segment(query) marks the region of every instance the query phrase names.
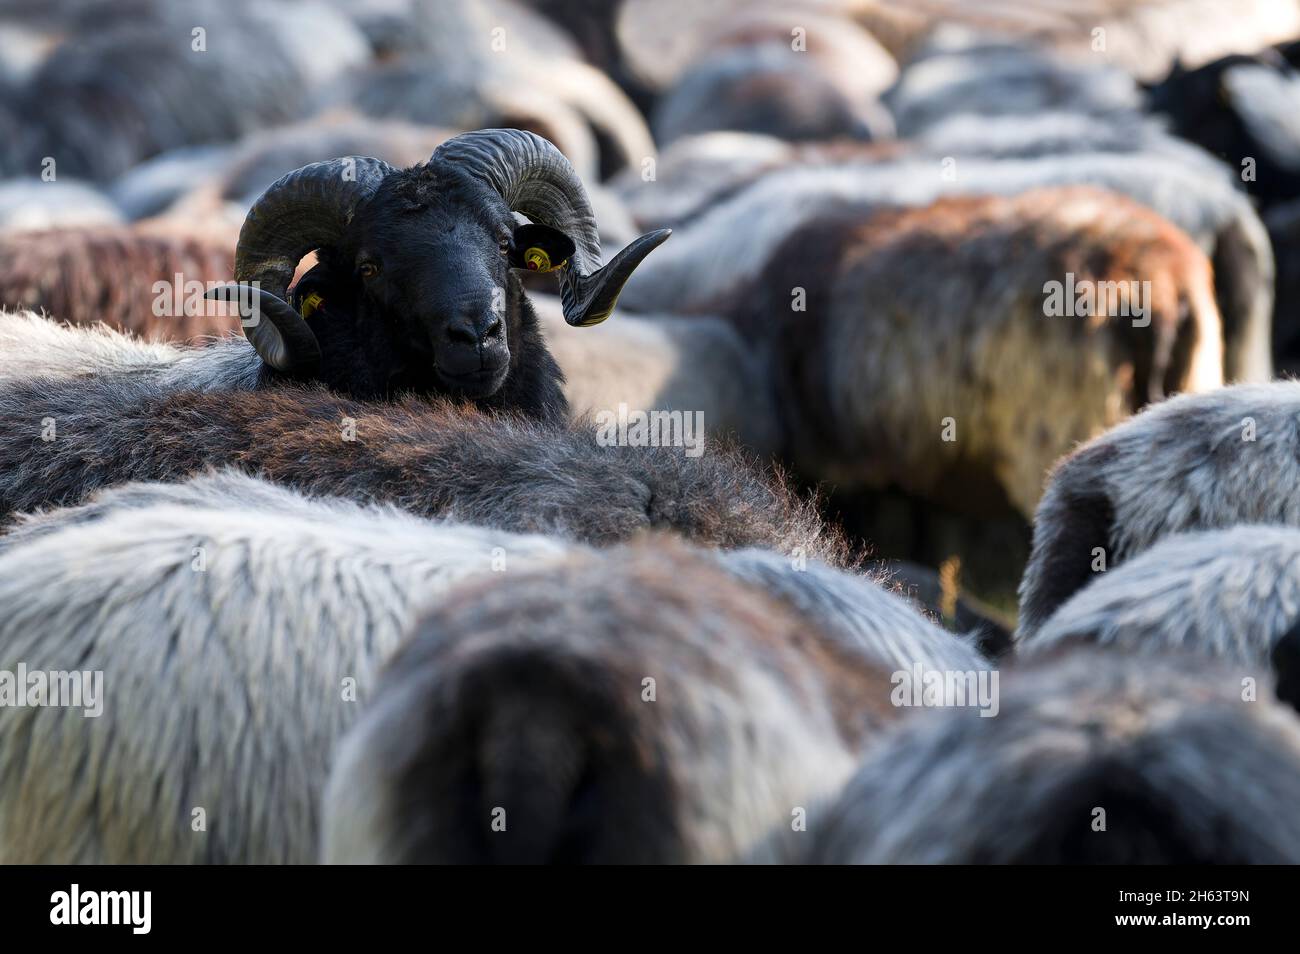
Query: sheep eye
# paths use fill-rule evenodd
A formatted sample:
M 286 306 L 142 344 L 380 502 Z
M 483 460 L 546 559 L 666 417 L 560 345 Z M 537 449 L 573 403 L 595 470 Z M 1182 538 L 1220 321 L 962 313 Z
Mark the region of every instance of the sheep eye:
M 359 273 L 361 277 L 367 279 L 375 277 L 379 271 L 378 266 L 370 262 L 364 262 L 359 267 Z
M 506 238 L 502 238 L 499 242 L 499 252 L 503 255 L 508 255 L 510 249 L 511 241 L 508 237 Z

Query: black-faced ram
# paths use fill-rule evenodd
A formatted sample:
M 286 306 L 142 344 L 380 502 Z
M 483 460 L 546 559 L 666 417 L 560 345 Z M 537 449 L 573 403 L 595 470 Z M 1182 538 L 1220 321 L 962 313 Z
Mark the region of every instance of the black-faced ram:
M 645 256 L 668 237 L 667 230 L 641 236 L 604 266 L 591 204 L 571 164 L 547 140 L 520 130 L 484 130 L 455 137 L 439 147 L 426 164 L 399 171 L 380 160 L 352 157 L 312 164 L 280 178 L 252 207 L 240 235 L 235 264 L 237 283 L 213 293 L 239 302 L 248 337 L 267 366 L 277 375 L 318 380 L 360 398 L 407 392 L 463 396 L 488 407 L 519 409 L 545 417 L 563 412 L 558 375 L 514 269 L 558 272 L 566 322 L 576 326 L 594 325 L 609 316 L 626 279 Z M 298 261 L 314 248 L 320 263 L 295 286 L 295 300 L 316 307 L 309 321 L 284 299 Z M 516 211 L 534 220 L 520 226 Z
M 560 278 L 564 317 L 571 325 L 592 325 L 607 318 L 629 273 L 669 233 L 661 231 L 640 237 L 602 268 L 599 237 L 587 195 L 569 163 L 546 140 L 516 130 L 485 130 L 456 137 L 439 147 L 427 163 L 400 171 L 377 159 L 350 157 L 313 164 L 283 176 L 254 203 L 240 232 L 234 270 L 237 284 L 214 288 L 208 295 L 236 303 L 251 347 L 236 341 L 205 348 L 206 359 L 237 370 L 229 387 L 268 386 L 290 380 L 316 381 L 357 398 L 382 398 L 410 392 L 470 400 L 486 408 L 515 410 L 538 417 L 557 418 L 565 414 L 560 373 L 546 347 L 515 270 L 554 271 Z M 7 340 L 0 352 L 0 381 L 12 377 L 13 354 L 25 347 L 19 334 L 1 333 Z M 319 263 L 295 286 L 294 305 L 284 299 L 302 257 L 314 249 Z M 140 288 L 141 310 L 154 302 L 153 289 Z M 528 214 L 534 221 L 521 226 L 514 213 Z

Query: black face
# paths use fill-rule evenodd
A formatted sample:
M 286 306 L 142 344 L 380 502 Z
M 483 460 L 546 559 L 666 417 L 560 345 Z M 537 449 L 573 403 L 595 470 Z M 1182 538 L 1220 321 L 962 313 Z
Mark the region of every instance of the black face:
M 360 210 L 344 238 L 328 257 L 333 278 L 350 284 L 359 334 L 387 342 L 395 377 L 418 390 L 426 380 L 434 389 L 473 399 L 491 396 L 501 388 L 511 368 L 512 326 L 517 327 L 519 284 L 511 273 L 512 264 L 527 267 L 514 241 L 517 233 L 534 248 L 567 258 L 573 244 L 558 231 L 540 226 L 520 226 L 500 196 L 477 179 L 418 168 L 393 174 Z M 532 261 L 556 265 L 561 261 L 533 254 Z

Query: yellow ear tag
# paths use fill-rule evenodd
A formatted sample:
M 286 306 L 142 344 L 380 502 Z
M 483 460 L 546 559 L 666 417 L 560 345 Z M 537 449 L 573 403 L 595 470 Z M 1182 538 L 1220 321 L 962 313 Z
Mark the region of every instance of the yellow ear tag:
M 544 272 L 548 272 L 559 266 L 552 266 L 549 255 L 542 249 L 538 247 L 530 247 L 525 252 L 523 257 L 526 265 L 529 270 Z
M 303 300 L 301 312 L 301 317 L 306 319 L 320 307 L 323 305 L 323 298 L 321 294 L 313 292 Z

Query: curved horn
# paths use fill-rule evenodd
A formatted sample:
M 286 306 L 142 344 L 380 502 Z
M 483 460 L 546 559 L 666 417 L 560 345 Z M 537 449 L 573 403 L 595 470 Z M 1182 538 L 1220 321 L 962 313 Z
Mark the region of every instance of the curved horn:
M 489 129 L 458 135 L 439 146 L 430 158 L 430 164 L 446 162 L 482 179 L 503 197 L 510 209 L 522 213 L 534 221 L 562 231 L 576 244 L 574 255 L 561 272 L 561 296 L 565 321 L 574 326 L 590 326 L 607 319 L 624 285 L 638 264 L 672 233 L 667 228 L 640 236 L 602 267 L 599 236 L 590 200 L 573 166 L 553 144 L 531 132 L 514 129 Z
M 281 177 L 264 192 L 252 206 L 241 229 L 235 256 L 235 284 L 212 290 L 206 297 L 238 302 L 243 331 L 264 361 L 279 372 L 309 376 L 320 363 L 320 347 L 303 318 L 284 299 L 298 263 L 307 252 L 329 245 L 341 235 L 361 203 L 373 194 L 383 178 L 393 171 L 388 163 L 369 157 L 347 157 L 310 164 Z

